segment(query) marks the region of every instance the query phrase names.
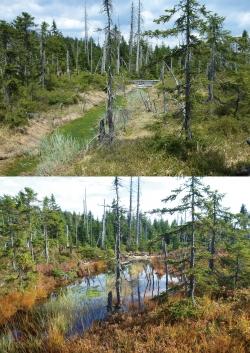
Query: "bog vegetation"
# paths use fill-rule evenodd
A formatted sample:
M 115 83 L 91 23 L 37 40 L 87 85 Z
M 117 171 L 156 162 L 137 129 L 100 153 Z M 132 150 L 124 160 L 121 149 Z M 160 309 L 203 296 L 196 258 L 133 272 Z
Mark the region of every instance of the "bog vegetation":
M 81 39 L 64 37 L 54 21 L 50 24 L 44 22 L 38 26 L 31 14 L 23 13 L 11 22 L 0 21 L 0 56 L 1 60 L 0 81 L 0 120 L 2 128 L 8 126 L 10 133 L 14 131 L 27 133 L 23 126 L 32 126 L 39 114 L 53 107 L 61 108 L 76 104 L 85 105 L 84 91 L 105 90 L 107 96 L 106 115 L 101 114 L 95 124 L 90 127 L 99 135 L 98 144 L 107 144 L 104 157 L 100 148 L 93 147 L 91 163 L 85 163 L 80 152 L 69 154 L 73 167 L 69 170 L 68 161 L 62 161 L 58 174 L 106 174 L 111 166 L 113 174 L 119 174 L 122 162 L 126 165 L 130 165 L 135 174 L 152 174 L 173 175 L 186 173 L 207 174 L 249 174 L 249 59 L 250 42 L 247 30 L 238 36 L 233 36 L 224 26 L 225 18 L 218 14 L 210 12 L 196 0 L 179 0 L 172 9 L 168 9 L 155 22 L 160 25 L 159 30 L 144 32 L 142 11 L 143 3 L 139 0 L 137 4 L 132 3 L 131 12 L 129 42 L 125 40 L 118 25 L 114 24 L 112 1 L 103 1 L 102 8 L 106 20 L 104 29 L 98 29 L 105 39 L 102 45 L 89 36 L 87 7 L 85 10 L 85 37 Z M 151 128 L 154 134 L 151 138 L 141 139 L 141 130 L 133 141 L 120 142 L 118 138 L 121 129 L 116 129 L 115 97 L 129 84 L 131 79 L 147 79 L 160 80 L 157 86 L 158 98 L 140 95 L 135 105 L 139 107 L 142 102 L 146 113 L 151 113 L 154 117 Z M 17 173 L 46 174 L 44 166 L 35 168 L 39 163 L 30 163 L 30 170 L 19 168 Z M 140 157 L 148 165 L 137 173 L 138 160 L 133 158 L 133 151 L 143 151 Z M 172 48 L 167 45 L 169 37 L 181 38 L 180 44 Z M 146 156 L 154 156 L 157 162 L 151 170 Z M 138 116 L 133 116 L 133 110 L 130 117 L 130 128 L 137 124 Z M 152 46 L 150 40 L 155 37 L 163 40 L 161 45 Z M 130 106 L 127 100 L 123 114 L 128 121 Z M 16 161 L 12 161 L 12 167 L 3 170 L 1 174 L 11 174 Z M 75 165 L 76 155 L 80 155 L 81 166 Z M 78 125 L 89 137 L 89 128 Z M 92 169 L 96 159 L 100 168 Z M 86 140 L 82 142 L 80 150 L 84 149 Z M 53 173 L 49 165 L 47 174 Z M 62 148 L 67 148 L 67 144 L 62 144 Z M 1 159 L 7 158 L 4 154 Z
M 129 205 L 125 208 L 121 205 L 120 194 L 123 187 L 120 179 L 116 177 L 113 184 L 114 200 L 110 206 L 104 200 L 102 220 L 98 220 L 87 208 L 87 196 L 83 200 L 84 210 L 82 215 L 62 211 L 52 195 L 39 202 L 34 191 L 28 188 L 14 196 L 5 195 L 0 198 L 1 222 L 1 316 L 2 333 L 0 345 L 3 352 L 70 352 L 74 346 L 74 352 L 101 352 L 108 350 L 112 352 L 138 352 L 142 351 L 151 352 L 184 352 L 239 352 L 246 353 L 249 349 L 249 289 L 250 261 L 249 214 L 244 204 L 237 214 L 224 207 L 224 195 L 204 184 L 201 178 L 193 177 L 180 180 L 177 188 L 168 195 L 162 194 L 164 208 L 151 210 L 145 215 L 140 208 L 141 179 L 130 179 Z M 24 315 L 38 299 L 45 298 L 56 286 L 70 283 L 80 277 L 90 278 L 91 274 L 105 271 L 109 268 L 115 272 L 114 300 L 109 294 L 108 305 L 112 307 L 108 322 L 97 324 L 82 337 L 67 337 L 69 318 L 62 314 L 63 306 L 70 312 L 71 303 L 63 297 L 52 305 L 50 320 L 43 321 L 44 336 L 40 334 L 41 317 L 34 311 Z M 123 279 L 122 260 L 130 253 L 137 254 L 148 252 L 154 255 L 152 263 L 159 276 L 165 278 L 165 292 L 154 300 L 150 300 L 143 311 L 121 314 L 123 303 L 121 295 L 121 283 Z M 27 328 L 19 335 L 13 327 L 19 319 Z M 177 283 L 170 282 L 171 275 L 179 279 Z M 169 223 L 167 215 L 174 215 L 174 220 Z M 165 215 L 152 221 L 152 215 Z M 8 321 L 16 314 L 15 320 L 8 326 Z M 136 205 L 132 192 L 136 188 Z

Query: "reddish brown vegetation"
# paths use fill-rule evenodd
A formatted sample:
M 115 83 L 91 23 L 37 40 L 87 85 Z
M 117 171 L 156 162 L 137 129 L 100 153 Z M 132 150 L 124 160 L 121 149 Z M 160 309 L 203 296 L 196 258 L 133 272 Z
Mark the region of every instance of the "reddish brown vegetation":
M 51 264 L 39 264 L 36 268 L 38 274 L 35 285 L 34 283 L 24 290 L 16 290 L 10 293 L 0 297 L 0 325 L 1 325 L 11 318 L 18 310 L 28 310 L 38 301 L 45 298 L 59 286 L 66 285 L 71 281 L 66 278 L 55 278 L 52 273 L 55 269 L 55 265 Z M 72 260 L 71 261 L 62 263 L 57 265 L 56 268 L 62 271 L 66 274 L 74 270 L 79 278 L 97 274 L 107 270 L 107 263 L 102 260 L 90 262 L 79 262 Z
M 208 298 L 199 299 L 198 304 L 198 314 L 194 317 L 180 319 L 174 319 L 171 309 L 172 305 L 181 298 L 170 299 L 171 301 L 162 305 L 155 305 L 143 313 L 118 315 L 110 318 L 109 322 L 98 325 L 88 332 L 81 339 L 77 338 L 74 340 L 66 341 L 58 334 L 49 339 L 49 343 L 45 345 L 47 353 L 118 353 L 219 353 L 249 353 L 250 343 L 250 295 L 249 291 L 238 292 L 231 301 L 213 301 Z
M 0 298 L 0 324 L 2 324 L 7 320 L 11 318 L 18 310 L 25 310 L 29 309 L 34 305 L 36 301 L 47 297 L 50 292 L 54 289 L 56 285 L 56 280 L 52 277 L 47 277 L 41 273 L 38 277 L 37 283 L 33 288 L 29 288 L 24 291 L 14 291 Z

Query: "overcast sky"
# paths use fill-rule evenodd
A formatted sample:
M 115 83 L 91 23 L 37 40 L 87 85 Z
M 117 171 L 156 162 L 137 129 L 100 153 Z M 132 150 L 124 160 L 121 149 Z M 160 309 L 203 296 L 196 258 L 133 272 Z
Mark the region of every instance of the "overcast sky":
M 110 177 L 39 177 L 2 177 L 0 180 L 0 195 L 6 194 L 15 195 L 26 186 L 33 188 L 38 194 L 38 197 L 41 201 L 44 196 L 54 194 L 57 202 L 63 210 L 74 211 L 78 213 L 83 211 L 83 199 L 86 187 L 87 195 L 88 209 L 92 211 L 96 216 L 101 217 L 103 210 L 101 206 L 105 198 L 107 204 L 111 204 L 114 197 L 113 182 L 114 178 Z M 211 186 L 211 188 L 226 194 L 224 201 L 224 206 L 229 207 L 234 212 L 239 212 L 242 202 L 250 209 L 250 179 L 237 177 L 233 178 L 229 177 L 207 177 L 203 179 L 203 183 Z M 159 177 L 141 177 L 141 208 L 144 213 L 153 209 L 163 207 L 162 199 L 170 194 L 171 190 L 175 188 L 183 182 L 183 178 Z M 129 201 L 129 188 L 130 178 L 122 178 L 121 198 L 121 202 L 124 207 L 128 209 Z M 134 211 L 136 207 L 136 188 L 137 178 L 134 178 Z
M 76 37 L 83 37 L 83 8 L 84 0 L 11 0 L 0 0 L 0 18 L 11 21 L 23 11 L 30 12 L 36 19 L 36 23 L 38 24 L 45 20 L 50 24 L 54 18 L 59 28 L 65 35 Z M 241 34 L 244 29 L 250 31 L 250 0 L 203 0 L 201 2 L 206 4 L 208 9 L 221 15 L 226 17 L 226 28 L 232 31 L 233 34 L 237 35 Z M 144 30 L 155 28 L 157 25 L 153 23 L 153 20 L 163 14 L 164 9 L 172 7 L 172 5 L 177 3 L 177 0 L 142 0 L 143 8 L 142 14 L 144 19 Z M 103 0 L 86 0 L 88 12 L 88 22 L 90 34 L 97 38 L 98 34 L 94 30 L 104 27 L 104 16 L 101 10 Z M 118 19 L 123 33 L 128 38 L 131 0 L 113 0 L 114 8 L 113 17 L 115 23 Z M 171 44 L 171 40 L 167 39 L 167 44 Z M 138 0 L 134 0 L 137 7 Z

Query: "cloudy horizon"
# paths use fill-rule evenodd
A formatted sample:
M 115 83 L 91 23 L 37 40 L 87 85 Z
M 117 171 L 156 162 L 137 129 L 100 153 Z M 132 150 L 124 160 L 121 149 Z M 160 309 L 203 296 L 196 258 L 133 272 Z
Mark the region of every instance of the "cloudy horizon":
M 102 217 L 103 209 L 103 204 L 104 198 L 109 206 L 114 198 L 113 177 L 15 177 L 0 177 L 0 196 L 7 194 L 13 196 L 26 187 L 31 187 L 38 195 L 40 202 L 45 196 L 49 196 L 53 193 L 59 206 L 64 210 L 79 213 L 83 213 L 83 200 L 86 187 L 88 208 L 94 215 L 100 218 Z M 249 178 L 229 177 L 206 177 L 202 179 L 204 184 L 209 185 L 213 189 L 225 194 L 223 206 L 229 207 L 231 211 L 236 213 L 240 211 L 241 204 L 245 204 L 248 210 L 250 210 L 250 197 Z M 172 190 L 184 182 L 185 178 L 169 177 L 141 177 L 141 212 L 148 212 L 154 209 L 165 207 L 161 200 L 170 194 Z M 120 192 L 122 205 L 126 210 L 129 206 L 129 191 L 130 177 L 121 177 L 122 186 Z M 134 178 L 133 198 L 134 212 L 136 209 L 137 178 Z M 169 221 L 174 217 L 168 217 Z
M 13 0 L 10 4 L 9 0 L 1 0 L 0 8 L 1 18 L 3 20 L 11 21 L 23 12 L 27 12 L 34 16 L 36 24 L 41 24 L 42 20 L 51 24 L 54 19 L 60 31 L 66 36 L 84 38 L 84 25 L 83 21 L 84 15 L 84 0 L 71 0 L 71 2 L 64 0 L 31 0 L 28 2 L 25 0 Z M 250 31 L 250 4 L 249 0 L 239 0 L 236 2 L 233 0 L 222 0 L 218 1 L 214 0 L 204 0 L 200 3 L 205 3 L 208 9 L 221 15 L 226 17 L 225 24 L 225 28 L 231 31 L 233 35 L 241 35 L 244 30 Z M 165 8 L 171 8 L 178 0 L 153 0 L 155 1 L 142 0 L 143 30 L 160 28 L 152 21 L 164 13 Z M 105 24 L 105 17 L 102 11 L 102 0 L 86 0 L 87 4 L 89 35 L 102 42 L 102 35 L 95 31 L 99 28 L 104 28 Z M 130 25 L 129 27 L 131 1 L 125 2 L 117 0 L 113 0 L 113 20 L 115 24 L 119 21 L 120 27 L 125 39 L 128 39 Z M 176 39 L 170 38 L 165 40 L 166 45 L 172 45 L 176 43 Z M 162 43 L 161 39 L 157 40 L 152 40 L 152 43 Z M 138 0 L 134 0 L 136 7 Z

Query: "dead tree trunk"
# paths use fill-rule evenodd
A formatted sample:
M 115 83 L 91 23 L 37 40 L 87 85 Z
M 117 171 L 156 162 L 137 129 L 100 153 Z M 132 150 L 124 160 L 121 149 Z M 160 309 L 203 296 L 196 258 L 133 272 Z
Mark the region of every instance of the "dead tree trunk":
M 111 27 L 112 22 L 111 18 L 112 4 L 111 0 L 104 0 L 104 9 L 107 16 L 107 65 L 108 69 L 107 76 L 108 74 L 107 91 L 107 112 L 106 117 L 108 125 L 109 131 L 109 139 L 110 143 L 112 143 L 114 138 L 114 131 L 113 110 L 113 83 L 112 62 L 112 48 Z
M 69 240 L 69 228 L 67 224 L 66 227 L 66 246 L 68 249 L 70 245 Z
M 103 205 L 104 209 L 103 214 L 102 229 L 101 245 L 102 249 L 106 248 L 105 247 L 106 230 L 106 205 L 105 200 L 104 198 L 104 203 Z
M 192 194 L 191 207 L 191 218 L 192 216 L 191 225 L 191 244 L 190 263 L 190 269 L 191 273 L 189 279 L 189 296 L 192 300 L 194 304 L 195 301 L 194 295 L 195 291 L 195 277 L 194 273 L 195 265 L 195 219 L 195 192 L 194 181 L 194 177 L 192 177 L 192 181 L 191 190 Z
M 136 242 L 137 248 L 139 247 L 140 237 L 140 177 L 138 177 L 137 190 L 137 205 L 136 222 Z
M 104 74 L 106 71 L 106 67 L 107 51 L 107 35 L 105 32 L 105 38 L 103 46 L 102 55 L 101 73 L 102 74 Z
M 85 1 L 84 12 L 84 16 L 85 38 L 85 53 L 87 60 L 88 66 L 90 61 L 89 58 L 89 47 L 88 30 L 88 22 L 87 9 L 86 0 Z
M 120 215 L 119 194 L 119 181 L 118 177 L 115 177 L 115 183 L 116 202 L 115 206 L 116 224 L 116 243 L 115 247 L 116 265 L 116 285 L 117 303 L 116 305 L 118 309 L 121 305 L 121 256 L 120 252 L 121 232 Z
M 93 72 L 93 40 L 91 37 L 90 48 L 90 70 L 92 74 Z
M 66 58 L 67 72 L 68 77 L 70 77 L 70 60 L 69 55 L 69 51 L 67 48 Z
M 161 78 L 163 90 L 163 110 L 164 114 L 167 113 L 167 92 L 165 82 L 165 62 L 163 61 L 161 74 Z
M 136 64 L 136 73 L 139 74 L 140 68 L 140 57 L 141 49 L 140 51 L 141 45 L 141 11 L 141 0 L 138 0 L 138 15 L 137 32 L 137 47 Z
M 49 247 L 48 236 L 47 227 L 48 226 L 44 225 L 44 233 L 45 249 L 45 253 L 46 263 L 49 263 Z
M 215 229 L 217 220 L 216 217 L 216 197 L 214 194 L 213 199 L 213 224 L 212 235 L 210 247 L 211 258 L 209 260 L 209 267 L 211 271 L 214 271 L 214 261 L 215 249 L 216 235 L 216 231 Z
M 132 230 L 132 209 L 133 193 L 133 177 L 131 177 L 130 180 L 130 201 L 129 205 L 128 222 L 128 228 L 129 232 L 128 239 L 128 244 L 131 245 L 131 238 L 132 238 L 131 234 Z
M 166 293 L 168 293 L 169 287 L 169 277 L 168 260 L 168 254 L 167 243 L 166 239 L 164 239 L 164 244 L 163 246 L 164 254 L 165 270 L 166 274 L 165 273 L 166 279 Z
M 131 14 L 130 31 L 129 48 L 129 71 L 131 74 L 132 68 L 133 53 L 134 37 L 134 4 L 132 1 L 131 10 Z
M 120 72 L 120 64 L 121 60 L 120 55 L 120 43 L 121 39 L 120 36 L 120 32 L 118 32 L 117 37 L 117 60 L 116 71 L 119 76 Z
M 214 90 L 215 72 L 215 44 L 213 43 L 211 50 L 211 58 L 209 67 L 208 72 L 208 82 L 209 80 L 208 89 L 208 100 L 209 102 L 213 102 L 214 100 Z
M 89 235 L 88 218 L 88 213 L 87 204 L 87 200 L 86 187 L 85 189 L 85 193 L 83 203 L 84 219 L 84 228 L 86 236 L 86 238 L 89 242 Z
M 78 76 L 79 72 L 79 43 L 77 38 L 76 40 L 76 73 Z
M 60 75 L 59 61 L 58 57 L 57 56 L 56 63 L 56 74 L 58 78 Z
M 186 47 L 185 68 L 185 108 L 184 123 L 184 127 L 187 141 L 192 139 L 191 124 L 191 66 L 190 68 L 191 62 L 191 49 L 190 44 L 191 36 L 190 17 L 191 7 L 190 0 L 187 0 L 186 3 Z

